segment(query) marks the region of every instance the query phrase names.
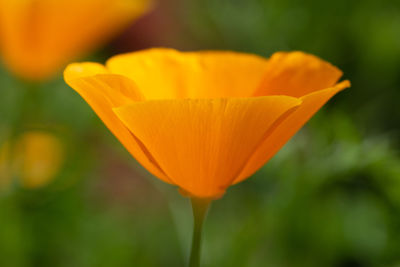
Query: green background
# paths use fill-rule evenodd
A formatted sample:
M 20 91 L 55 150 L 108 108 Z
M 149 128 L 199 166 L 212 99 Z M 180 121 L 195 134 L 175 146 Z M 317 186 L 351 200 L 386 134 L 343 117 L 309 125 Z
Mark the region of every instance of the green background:
M 400 3 L 396 0 L 331 1 L 247 0 L 182 0 L 178 1 L 164 1 L 155 10 L 100 50 L 83 59 L 102 62 L 112 54 L 154 46 L 169 46 L 183 50 L 216 49 L 250 52 L 267 57 L 276 51 L 300 50 L 317 55 L 342 69 L 345 79 L 351 80 L 352 87 L 338 94 L 267 164 L 251 178 L 229 189 L 224 197 L 213 203 L 204 229 L 203 266 L 340 267 L 400 267 Z M 33 190 L 24 189 L 16 183 L 0 193 L 0 267 L 112 266 L 184 266 L 187 260 L 192 224 L 191 212 L 188 199 L 181 197 L 175 188 L 159 181 L 139 166 L 109 132 L 83 100 L 58 77 L 42 85 L 33 92 L 25 89 L 26 85 L 2 69 L 0 76 L 0 142 L 5 141 L 10 128 L 15 127 L 20 131 L 32 129 L 45 129 L 62 139 L 66 148 L 65 161 L 57 176 L 49 185 Z M 21 117 L 17 115 L 24 109 L 32 110 Z

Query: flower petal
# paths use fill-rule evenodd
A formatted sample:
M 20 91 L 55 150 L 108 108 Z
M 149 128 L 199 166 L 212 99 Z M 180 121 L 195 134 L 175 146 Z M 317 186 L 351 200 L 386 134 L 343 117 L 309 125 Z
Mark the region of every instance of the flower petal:
M 275 95 L 287 95 L 295 97 L 300 97 L 315 91 L 330 87 L 334 85 L 342 75 L 342 72 L 334 66 L 327 62 L 322 60 L 315 56 L 301 52 L 279 52 L 274 54 L 273 54 L 268 62 L 268 64 L 264 79 L 255 94 L 256 96 Z
M 234 183 L 237 183 L 249 177 L 250 176 L 261 167 L 273 156 L 279 151 L 282 147 L 316 112 L 333 96 L 340 91 L 350 86 L 350 81 L 344 81 L 330 88 L 311 93 L 301 98 L 302 104 L 297 110 L 287 117 L 271 135 L 267 138 L 253 155 L 239 176 Z
M 68 65 L 64 72 L 64 77 L 66 81 L 84 77 L 92 76 L 100 74 L 111 74 L 102 64 L 89 62 L 85 62 L 81 63 L 73 63 Z
M 129 129 L 133 133 L 140 139 L 153 156 L 170 179 L 177 185 L 192 196 L 201 197 L 216 197 L 222 195 L 226 189 L 237 176 L 259 144 L 271 131 L 282 116 L 286 116 L 291 112 L 302 102 L 298 99 L 286 96 L 270 96 L 255 98 L 199 99 L 161 100 L 138 102 L 122 107 L 113 110 Z
M 253 55 L 231 52 L 181 52 L 171 49 L 157 48 L 126 54 L 116 56 L 107 61 L 107 68 L 113 73 L 120 74 L 128 77 L 135 81 L 147 99 L 199 98 L 245 97 L 253 95 L 264 75 L 267 64 L 267 60 L 257 56 Z
M 133 81 L 120 75 L 110 74 L 100 74 L 94 75 L 92 74 L 104 72 L 105 68 L 98 64 L 86 63 L 81 64 L 72 64 L 68 66 L 64 73 L 65 81 L 82 96 L 111 131 L 134 157 L 148 170 L 153 174 L 157 176 L 161 179 L 169 183 L 171 182 L 164 174 L 157 164 L 148 153 L 140 142 L 122 123 L 116 116 L 112 110 L 112 108 L 129 104 L 143 100 L 143 97 L 137 89 Z

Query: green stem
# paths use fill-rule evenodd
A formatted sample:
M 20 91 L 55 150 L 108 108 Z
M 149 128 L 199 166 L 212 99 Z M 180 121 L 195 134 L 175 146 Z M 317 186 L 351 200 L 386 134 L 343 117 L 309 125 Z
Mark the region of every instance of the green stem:
M 19 108 L 14 114 L 15 114 L 12 120 L 11 131 L 11 138 L 13 138 L 23 131 L 26 126 L 26 123 L 30 124 L 35 121 L 33 120 L 37 114 L 40 110 L 39 95 L 41 84 L 34 82 L 21 81 L 19 90 L 21 95 L 17 104 Z
M 8 141 L 10 146 L 10 149 L 8 157 L 7 168 L 12 169 L 12 161 L 17 153 L 15 147 L 17 143 L 18 136 L 26 130 L 27 124 L 32 123 L 34 116 L 36 116 L 40 104 L 38 104 L 39 92 L 41 85 L 40 83 L 23 81 L 20 81 L 18 90 L 19 94 L 18 102 L 16 103 L 17 109 L 12 112 L 12 117 L 9 117 L 9 128 L 7 134 Z M 15 180 L 15 173 L 11 171 L 11 180 Z
M 190 259 L 189 263 L 189 267 L 199 267 L 200 265 L 201 240 L 202 232 L 202 226 L 208 210 L 211 200 L 209 199 L 192 198 L 191 201 L 193 213 L 194 221 L 193 233 L 192 244 Z

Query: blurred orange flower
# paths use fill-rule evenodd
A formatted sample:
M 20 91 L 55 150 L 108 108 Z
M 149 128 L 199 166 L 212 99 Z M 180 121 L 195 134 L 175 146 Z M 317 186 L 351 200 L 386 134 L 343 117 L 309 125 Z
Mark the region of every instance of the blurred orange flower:
M 314 56 L 300 52 L 276 53 L 269 60 L 253 55 L 231 52 L 180 52 L 170 49 L 152 49 L 138 52 L 116 56 L 110 59 L 105 66 L 94 63 L 76 63 L 68 66 L 64 74 L 65 81 L 84 98 L 113 133 L 130 152 L 147 170 L 165 182 L 176 185 L 189 196 L 200 198 L 216 198 L 221 196 L 230 185 L 235 184 L 249 177 L 264 164 L 284 145 L 325 102 L 338 92 L 351 84 L 347 81 L 336 83 L 342 74 L 340 70 L 328 63 Z
M 24 133 L 13 142 L 6 142 L 0 149 L 0 188 L 7 188 L 12 182 L 14 177 L 18 178 L 21 185 L 27 188 L 37 188 L 47 185 L 58 173 L 64 160 L 64 150 L 61 141 L 54 135 L 50 133 L 42 131 L 30 131 Z
M 92 49 L 120 30 L 134 19 L 138 17 L 148 10 L 150 5 L 150 0 L 0 0 L 0 50 L 4 59 L 6 66 L 18 75 L 26 79 L 35 80 L 40 80 L 48 78 L 74 58 Z
M 13 166 L 22 186 L 29 188 L 37 188 L 48 184 L 58 173 L 64 160 L 64 152 L 62 143 L 56 136 L 50 133 L 41 131 L 31 131 L 23 134 L 17 141 L 15 151 Z

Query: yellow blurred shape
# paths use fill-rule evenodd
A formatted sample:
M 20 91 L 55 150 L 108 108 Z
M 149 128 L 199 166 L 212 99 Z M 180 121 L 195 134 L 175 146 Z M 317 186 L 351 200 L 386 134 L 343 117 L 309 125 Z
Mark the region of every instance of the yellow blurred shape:
M 10 143 L 6 142 L 0 146 L 0 190 L 9 186 L 11 182 L 12 174 L 10 166 L 10 152 L 11 154 L 10 147 Z
M 14 164 L 13 165 L 15 171 L 20 180 L 21 185 L 28 188 L 37 188 L 48 184 L 56 175 L 62 164 L 64 156 L 63 146 L 60 140 L 52 134 L 40 131 L 34 131 L 23 134 L 17 141 L 15 148 Z

